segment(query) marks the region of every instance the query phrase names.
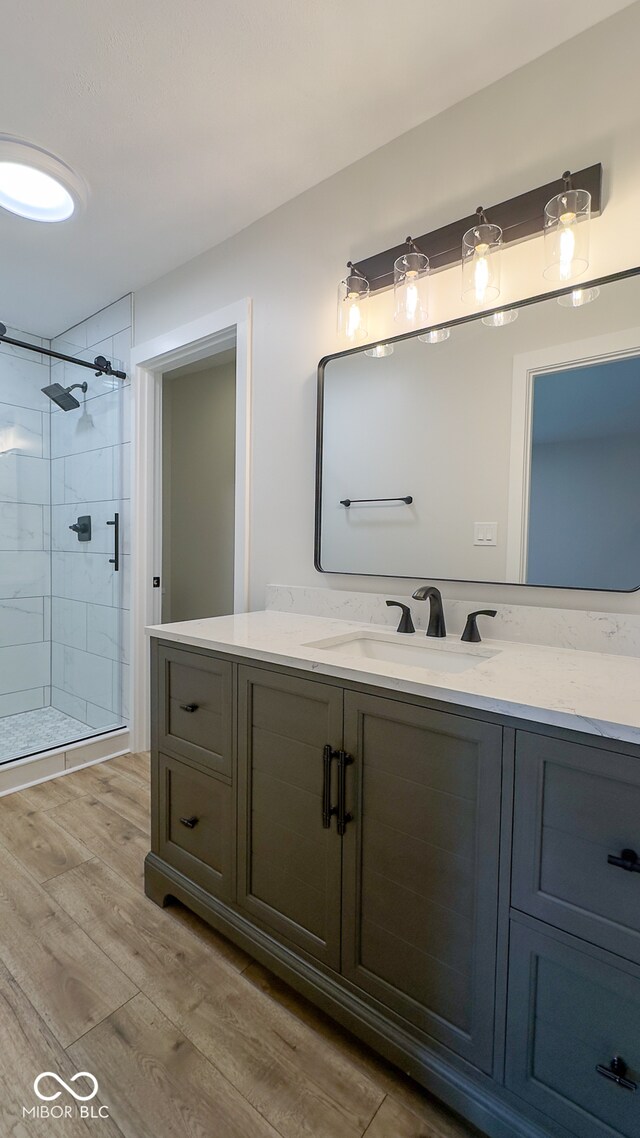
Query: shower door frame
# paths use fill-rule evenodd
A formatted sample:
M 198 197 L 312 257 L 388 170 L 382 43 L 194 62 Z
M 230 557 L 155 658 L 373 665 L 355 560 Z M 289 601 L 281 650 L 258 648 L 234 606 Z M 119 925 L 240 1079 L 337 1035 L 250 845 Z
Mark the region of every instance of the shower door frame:
M 234 567 L 234 612 L 247 612 L 249 601 L 249 535 L 251 436 L 251 343 L 252 303 L 250 298 L 245 298 L 133 347 L 131 355 L 131 378 L 134 410 L 131 514 L 132 518 L 131 616 L 132 620 L 131 714 L 130 725 L 131 751 L 149 749 L 149 646 L 144 627 L 161 622 L 161 589 L 153 585 L 154 577 L 160 578 L 162 555 L 162 492 L 161 469 L 162 443 L 162 375 L 166 370 L 193 363 L 234 345 L 236 349 L 236 437 Z

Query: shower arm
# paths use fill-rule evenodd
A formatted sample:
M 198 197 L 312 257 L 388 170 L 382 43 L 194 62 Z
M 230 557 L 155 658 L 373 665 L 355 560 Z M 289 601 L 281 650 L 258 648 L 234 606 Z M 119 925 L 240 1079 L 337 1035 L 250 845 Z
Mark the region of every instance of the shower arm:
M 52 358 L 90 369 L 95 372 L 96 376 L 104 375 L 111 376 L 123 380 L 127 378 L 126 372 L 113 369 L 112 363 L 103 356 L 98 356 L 94 359 L 93 363 L 25 342 L 6 336 L 6 326 L 0 322 L 0 344 L 2 342 Z

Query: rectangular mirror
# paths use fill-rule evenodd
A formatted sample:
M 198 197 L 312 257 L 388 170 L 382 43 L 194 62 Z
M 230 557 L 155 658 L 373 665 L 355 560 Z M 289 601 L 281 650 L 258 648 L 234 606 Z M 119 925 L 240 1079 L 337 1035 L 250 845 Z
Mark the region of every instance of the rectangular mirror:
M 320 364 L 316 512 L 316 567 L 323 572 L 624 591 L 640 588 L 640 268 L 513 307 L 510 322 L 491 327 L 475 316 L 447 326 L 448 337 L 431 343 L 414 334 L 391 341 L 392 354 L 375 357 L 360 349 L 325 358 Z

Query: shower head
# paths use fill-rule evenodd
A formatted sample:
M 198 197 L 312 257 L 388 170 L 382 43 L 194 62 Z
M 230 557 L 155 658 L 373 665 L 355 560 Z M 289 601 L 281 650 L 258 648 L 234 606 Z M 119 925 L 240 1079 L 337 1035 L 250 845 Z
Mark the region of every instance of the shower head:
M 53 384 L 42 389 L 42 392 L 64 411 L 79 408 L 80 403 L 71 393 L 75 388 L 79 388 L 85 394 L 88 389 L 88 384 L 85 382 L 81 384 L 76 384 L 65 389 L 58 383 Z

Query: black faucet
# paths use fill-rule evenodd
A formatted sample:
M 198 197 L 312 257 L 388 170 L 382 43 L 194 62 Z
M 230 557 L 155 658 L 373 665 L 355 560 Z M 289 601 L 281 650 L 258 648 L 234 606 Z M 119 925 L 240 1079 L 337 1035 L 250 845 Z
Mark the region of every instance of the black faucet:
M 430 603 L 430 611 L 428 627 L 426 635 L 429 636 L 442 638 L 446 636 L 446 630 L 443 606 L 441 592 L 434 586 L 429 586 L 423 585 L 416 589 L 412 595 L 413 599 L 420 600 L 424 600 L 428 599 Z
M 399 607 L 402 611 L 402 615 L 397 630 L 398 633 L 413 634 L 415 630 L 409 606 L 397 601 L 387 600 L 385 604 L 389 607 Z

